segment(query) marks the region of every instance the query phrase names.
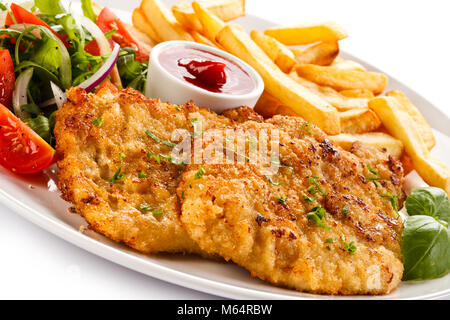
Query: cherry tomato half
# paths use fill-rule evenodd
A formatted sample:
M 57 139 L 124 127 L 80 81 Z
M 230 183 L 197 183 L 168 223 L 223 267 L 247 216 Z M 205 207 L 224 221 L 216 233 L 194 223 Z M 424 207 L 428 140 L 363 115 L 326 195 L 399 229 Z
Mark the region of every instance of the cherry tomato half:
M 109 8 L 105 7 L 101 12 L 97 20 L 97 24 L 101 30 L 105 33 L 115 29 L 116 31 L 113 36 L 114 41 L 118 43 L 122 47 L 130 47 L 136 50 L 137 60 L 140 62 L 148 60 L 149 56 L 149 52 L 145 49 L 137 38 L 129 32 L 126 26 Z
M 20 6 L 14 3 L 11 3 L 10 9 L 16 20 L 17 24 L 21 24 L 25 23 L 29 24 L 42 26 L 48 29 L 56 36 L 60 38 L 66 47 L 70 47 L 69 43 L 66 41 L 65 37 L 61 36 L 55 31 L 44 21 L 39 18 L 31 12 Z M 14 24 L 14 22 L 12 18 L 8 12 L 6 18 L 5 23 L 6 27 Z
M 10 54 L 8 50 L 0 50 L 0 103 L 7 107 L 10 107 L 15 83 L 15 78 L 13 62 L 11 58 Z
M 23 174 L 30 174 L 39 172 L 43 170 L 53 163 L 55 151 L 52 147 L 28 126 L 13 114 L 9 109 L 0 104 L 0 164 L 6 168 L 16 173 Z

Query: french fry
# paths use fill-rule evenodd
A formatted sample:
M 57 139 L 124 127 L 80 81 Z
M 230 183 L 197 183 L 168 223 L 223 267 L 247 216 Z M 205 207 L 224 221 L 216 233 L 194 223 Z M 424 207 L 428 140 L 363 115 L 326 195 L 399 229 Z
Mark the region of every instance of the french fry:
M 304 25 L 300 25 L 291 27 L 278 27 L 267 29 L 264 34 L 271 36 L 286 45 L 302 45 L 309 44 L 321 41 L 336 41 L 341 40 L 347 37 L 347 33 L 340 25 L 335 22 L 324 22 L 326 23 Z
M 420 112 L 406 96 L 403 92 L 399 91 L 391 91 L 385 95 L 396 98 L 402 108 L 402 110 L 409 114 L 409 115 L 413 120 L 416 124 L 417 128 L 420 132 L 423 139 L 428 149 L 431 150 L 435 146 L 436 142 L 433 132 L 430 126 L 426 120 Z
M 156 45 L 156 42 L 145 33 L 140 31 L 134 26 L 127 23 L 123 23 L 129 31 L 131 33 L 140 41 L 142 46 L 149 52 L 150 52 L 152 47 Z
M 214 43 L 217 33 L 226 26 L 225 22 L 218 17 L 213 13 L 209 11 L 206 7 L 199 3 L 195 1 L 191 4 L 199 20 L 202 25 L 204 35 Z
M 294 116 L 299 116 L 293 110 L 283 104 L 277 99 L 271 95 L 266 91 L 264 91 L 261 96 L 254 108 L 255 111 L 260 114 L 265 118 L 269 118 L 273 116 L 278 114 Z
M 342 95 L 337 91 L 332 88 L 318 85 L 317 84 L 299 77 L 295 72 L 292 72 L 288 75 L 297 82 L 312 92 L 326 101 L 333 106 L 339 111 L 343 112 L 344 111 L 360 108 L 366 109 L 368 107 L 368 103 L 369 99 L 365 98 L 353 98 Z
M 324 66 L 332 64 L 335 59 L 339 53 L 339 45 L 337 41 L 330 42 L 321 42 L 297 53 L 295 57 L 298 64 L 312 64 Z
M 364 98 L 371 99 L 375 97 L 373 93 L 369 90 L 367 89 L 351 89 L 347 90 L 343 90 L 339 92 L 342 95 L 346 97 L 353 98 Z
M 422 137 L 422 132 L 418 130 L 417 125 L 408 113 L 405 112 L 399 101 L 393 97 L 379 97 L 369 101 L 369 107 L 376 112 L 383 124 L 392 135 L 403 142 L 406 152 L 411 159 L 416 170 L 425 182 L 432 186 L 442 188 L 450 196 L 450 169 L 436 159 L 431 156 L 427 147 Z
M 226 22 L 245 15 L 245 0 L 209 0 L 201 3 L 204 7 L 223 21 Z M 172 12 L 181 25 L 188 29 L 202 32 L 202 25 L 197 16 L 191 4 L 184 0 L 179 0 L 172 8 Z
M 204 4 L 208 10 L 209 10 L 222 20 L 226 22 L 233 20 L 245 15 L 245 0 L 209 0 L 204 2 Z
M 308 64 L 296 66 L 296 71 L 299 76 L 323 86 L 331 87 L 337 90 L 358 89 L 367 89 L 371 91 L 376 95 L 384 91 L 387 85 L 388 80 L 386 75 L 380 73 L 348 70 L 344 70 L 334 67 L 327 67 Z
M 216 43 L 214 43 L 210 40 L 204 36 L 200 33 L 196 31 L 192 31 L 190 32 L 195 41 L 195 42 L 207 45 L 213 47 L 218 47 Z
M 381 122 L 377 115 L 371 110 L 369 108 L 354 109 L 339 113 L 341 121 L 341 132 L 346 133 L 361 133 L 373 131 L 379 128 L 381 124 Z
M 203 28 L 194 11 L 191 4 L 184 0 L 179 0 L 172 8 L 172 12 L 175 17 L 180 24 L 186 29 L 201 32 Z
M 135 28 L 144 33 L 148 36 L 156 43 L 158 43 L 162 41 L 158 34 L 156 32 L 153 28 L 153 27 L 148 21 L 146 17 L 140 8 L 135 8 L 132 14 L 132 22 Z
M 328 134 L 336 134 L 340 133 L 340 120 L 337 110 L 325 101 L 312 93 L 280 70 L 275 64 L 250 37 L 240 26 L 232 24 L 223 28 L 216 36 L 216 41 L 229 52 L 242 59 L 255 68 L 264 80 L 265 88 L 272 96 L 276 98 L 284 105 L 288 107 L 308 121 L 315 124 Z
M 350 60 L 343 59 L 338 56 L 333 62 L 331 66 L 332 66 L 338 69 L 347 70 L 362 71 L 366 71 L 365 67 L 361 65 L 361 64 L 354 61 Z
M 163 41 L 176 40 L 180 40 L 193 41 L 192 36 L 187 32 L 175 18 L 170 10 L 159 0 L 143 0 L 141 4 L 141 9 L 144 14 L 147 18 L 147 22 L 151 25 L 153 30 L 158 34 L 159 38 Z
M 356 134 L 342 133 L 338 135 L 333 136 L 329 136 L 330 141 L 337 145 L 342 147 L 345 150 L 349 151 L 355 142 L 359 141 L 365 144 L 381 149 L 386 149 L 387 152 L 393 156 L 397 157 L 401 157 L 403 152 L 404 147 L 402 142 L 400 140 L 396 139 L 388 134 L 379 132 L 370 132 L 368 133 Z
M 293 52 L 291 51 L 284 45 L 275 39 L 269 36 L 263 34 L 257 31 L 253 30 L 250 34 L 252 38 L 255 42 L 278 66 L 283 72 L 288 73 L 290 72 L 296 63 L 296 61 Z

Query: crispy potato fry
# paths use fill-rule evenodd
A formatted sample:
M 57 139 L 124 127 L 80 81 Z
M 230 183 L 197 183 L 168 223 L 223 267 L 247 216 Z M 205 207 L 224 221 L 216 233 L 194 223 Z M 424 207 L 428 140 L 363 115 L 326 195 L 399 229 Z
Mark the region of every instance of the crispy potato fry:
M 245 15 L 245 0 L 209 0 L 204 2 L 205 6 L 218 17 L 222 20 L 226 22 L 233 20 Z
M 292 72 L 288 75 L 297 82 L 308 89 L 316 95 L 320 97 L 329 103 L 333 106 L 339 111 L 344 111 L 351 110 L 357 108 L 361 108 L 365 109 L 368 107 L 368 103 L 369 99 L 365 98 L 352 98 L 342 95 L 337 91 L 332 88 L 318 85 L 317 84 L 299 77 L 295 72 Z
M 245 0 L 211 0 L 200 3 L 212 13 L 225 22 L 232 20 L 245 15 Z M 196 14 L 191 4 L 184 0 L 179 0 L 172 8 L 172 12 L 181 25 L 188 29 L 202 32 L 203 27 Z
M 162 41 L 158 34 L 156 32 L 153 28 L 153 27 L 148 21 L 146 17 L 140 8 L 136 8 L 133 12 L 132 17 L 132 22 L 135 28 L 144 33 L 148 36 L 156 43 L 158 43 Z
M 170 10 L 159 0 L 143 0 L 141 4 L 141 9 L 144 14 L 147 18 L 147 22 L 151 25 L 153 30 L 158 34 L 159 38 L 163 41 L 176 40 L 180 40 L 193 41 L 192 37 L 181 25 L 175 18 Z
M 380 73 L 349 70 L 344 70 L 334 67 L 327 67 L 308 64 L 296 66 L 296 71 L 299 76 L 323 86 L 328 86 L 337 90 L 358 89 L 367 89 L 371 91 L 376 95 L 384 91 L 387 85 L 388 79 L 386 75 Z
M 273 37 L 285 45 L 300 45 L 309 44 L 321 41 L 337 41 L 345 38 L 348 36 L 346 31 L 341 26 L 335 22 L 324 22 L 326 23 L 304 25 L 300 25 L 291 27 L 278 27 L 267 29 L 265 34 Z
M 346 70 L 362 71 L 366 71 L 365 67 L 361 65 L 361 64 L 354 61 L 350 60 L 343 59 L 338 56 L 334 61 L 331 66 L 332 66 L 339 69 Z
M 191 4 L 199 20 L 202 25 L 203 30 L 203 34 L 210 40 L 213 42 L 217 41 L 215 39 L 218 32 L 226 26 L 225 22 L 218 17 L 210 11 L 203 5 L 195 1 Z
M 417 128 L 420 132 L 423 139 L 428 149 L 428 150 L 432 150 L 436 143 L 434 135 L 430 126 L 426 120 L 420 112 L 406 96 L 403 92 L 399 91 L 391 91 L 385 95 L 396 98 L 402 108 L 402 110 L 409 114 L 410 116 L 416 124 Z
M 339 53 L 339 45 L 337 41 L 330 42 L 321 42 L 297 53 L 295 57 L 298 64 L 312 64 L 324 66 L 332 64 L 335 59 Z
M 339 92 L 340 94 L 350 98 L 364 98 L 371 99 L 375 97 L 373 93 L 370 90 L 366 89 L 350 89 L 348 90 L 343 90 Z
M 175 17 L 180 24 L 186 29 L 201 32 L 203 28 L 194 11 L 191 4 L 184 0 L 179 0 L 172 8 L 172 12 Z
M 264 91 L 254 108 L 254 110 L 260 114 L 265 118 L 269 118 L 273 116 L 278 114 L 294 116 L 298 116 L 298 114 L 288 107 L 287 107 L 277 99 L 270 94 L 266 91 Z
M 438 187 L 444 189 L 450 196 L 450 169 L 436 159 L 431 156 L 427 147 L 422 137 L 422 133 L 417 127 L 415 122 L 407 112 L 406 113 L 397 98 L 391 97 L 380 97 L 369 100 L 369 107 L 377 113 L 383 124 L 389 131 L 392 135 L 403 142 L 406 151 L 413 163 L 416 170 L 425 182 L 432 186 Z
M 354 109 L 339 113 L 341 121 L 341 132 L 346 133 L 361 133 L 373 131 L 379 128 L 381 124 L 381 122 L 377 115 L 371 110 L 368 108 L 365 109 L 361 108 L 359 109 Z
M 340 133 L 340 121 L 338 113 L 336 109 L 325 101 L 312 93 L 280 70 L 275 64 L 250 37 L 240 26 L 231 24 L 225 27 L 217 34 L 216 41 L 229 52 L 242 59 L 254 67 L 264 80 L 266 90 L 273 96 L 304 118 L 304 119 L 313 123 L 329 134 L 336 134 Z
M 196 31 L 192 31 L 190 32 L 195 41 L 195 42 L 211 46 L 212 47 L 218 47 L 218 45 L 207 38 L 200 33 Z
M 296 63 L 296 61 L 293 52 L 291 51 L 284 45 L 275 39 L 269 36 L 263 34 L 257 31 L 253 30 L 250 35 L 255 42 L 278 66 L 283 72 L 288 73 L 290 72 Z
M 340 146 L 345 150 L 349 151 L 354 143 L 358 141 L 371 146 L 382 149 L 386 149 L 388 153 L 395 157 L 399 157 L 402 155 L 404 147 L 401 141 L 385 133 L 377 132 L 370 132 L 368 133 L 356 134 L 352 134 L 344 133 L 334 136 L 329 136 L 330 141 Z
M 133 25 L 126 23 L 124 23 L 129 32 L 133 34 L 141 43 L 141 44 L 144 48 L 150 52 L 152 47 L 156 46 L 156 42 L 145 33 L 139 30 Z

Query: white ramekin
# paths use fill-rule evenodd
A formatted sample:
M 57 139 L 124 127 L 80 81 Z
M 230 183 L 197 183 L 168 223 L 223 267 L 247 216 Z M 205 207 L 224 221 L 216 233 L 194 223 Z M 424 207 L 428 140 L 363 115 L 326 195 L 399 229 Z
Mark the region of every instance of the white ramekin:
M 218 113 L 222 112 L 225 110 L 242 106 L 254 107 L 264 89 L 264 83 L 261 77 L 253 68 L 243 61 L 236 57 L 224 51 L 205 45 L 197 43 L 185 41 L 167 41 L 159 44 L 152 48 L 149 60 L 149 64 L 145 94 L 149 97 L 157 98 L 165 102 L 181 105 L 191 100 L 197 105 L 201 107 L 208 108 Z M 253 80 L 255 84 L 255 88 L 248 94 L 236 95 L 212 92 L 201 88 L 180 79 L 171 74 L 162 67 L 159 61 L 159 54 L 167 47 L 181 46 L 203 50 L 227 59 L 241 67 Z

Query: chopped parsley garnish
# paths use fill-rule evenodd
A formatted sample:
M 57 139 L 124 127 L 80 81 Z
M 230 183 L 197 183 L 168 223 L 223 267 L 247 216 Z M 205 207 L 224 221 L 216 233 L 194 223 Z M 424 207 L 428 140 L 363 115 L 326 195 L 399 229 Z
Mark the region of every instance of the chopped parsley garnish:
M 257 139 L 253 136 L 246 136 L 245 139 L 245 141 L 249 143 L 249 151 L 252 151 L 256 149 L 257 145 Z
M 270 162 L 279 168 L 285 168 L 290 170 L 291 172 L 291 176 L 294 172 L 293 167 L 288 166 L 284 165 L 281 164 L 279 159 L 277 158 L 273 158 Z
M 396 195 L 392 195 L 391 193 L 384 193 L 379 196 L 387 198 L 390 200 L 392 207 L 397 214 L 397 219 L 399 215 L 399 213 L 397 207 L 397 203 L 396 199 L 397 199 L 400 197 Z
M 198 130 L 198 120 L 199 119 L 195 118 L 191 120 L 191 122 L 193 126 L 194 131 L 193 132 L 192 137 L 195 138 L 201 135 L 202 133 L 202 131 L 200 130 Z
M 346 217 L 348 216 L 349 206 L 347 203 L 342 209 L 342 214 Z
M 146 154 L 147 158 L 150 159 L 152 158 L 155 159 L 158 164 L 162 163 L 161 162 L 159 155 L 157 155 L 151 154 L 147 149 Z
M 103 122 L 103 117 L 99 117 L 99 118 L 92 121 L 92 123 L 93 125 L 98 127 L 102 126 Z
M 182 111 L 182 109 L 178 106 L 177 106 L 174 108 L 178 111 Z
M 139 172 L 141 173 L 138 173 L 138 178 L 143 179 L 144 179 L 148 176 L 143 172 Z
M 348 252 L 353 253 L 357 250 L 357 248 L 354 242 L 355 241 L 352 241 L 349 243 L 346 242 L 344 234 L 343 236 L 342 234 L 341 239 L 345 248 Z
M 270 176 L 266 175 L 263 176 L 273 185 L 278 186 L 279 186 L 283 184 L 284 182 L 282 181 L 278 182 L 274 182 Z
M 126 177 L 126 174 L 121 174 L 122 167 L 120 167 L 115 173 L 111 179 L 110 178 L 110 183 L 114 184 L 115 182 L 120 180 Z
M 181 199 L 184 200 L 185 200 L 185 193 L 184 189 L 181 193 Z
M 306 121 L 306 122 L 303 123 L 301 127 L 302 130 L 311 135 L 313 135 L 313 133 L 311 129 L 310 128 L 310 123 Z
M 124 157 L 126 157 L 124 153 L 119 153 L 120 160 L 122 161 L 122 160 L 126 158 Z
M 366 166 L 369 171 L 370 172 L 376 176 L 374 177 L 364 177 L 368 180 L 372 181 L 374 183 L 375 187 L 378 187 L 378 183 L 375 181 L 380 179 L 379 173 L 375 170 L 368 164 Z
M 197 179 L 195 180 L 202 178 L 203 174 L 204 176 L 205 170 L 202 168 L 200 168 L 195 174 L 194 179 Z
M 226 147 L 224 147 L 224 149 L 232 152 L 237 155 L 237 156 L 242 157 L 245 159 L 246 159 L 247 162 L 250 162 L 250 158 L 230 148 Z
M 182 166 L 180 165 L 185 165 L 185 162 L 183 161 L 178 161 L 171 156 L 173 155 L 167 155 L 159 154 L 159 158 L 160 157 L 168 161 L 173 164 L 179 165 Z
M 333 243 L 333 238 L 328 238 L 323 242 L 326 243 Z
M 332 229 L 321 220 L 324 219 L 326 220 L 326 212 L 324 208 L 319 205 L 311 209 L 311 211 L 307 214 L 307 218 L 314 224 L 318 226 L 327 230 L 328 230 Z
M 287 197 L 284 195 L 280 195 L 277 200 L 278 200 L 278 203 L 285 205 L 287 205 Z
M 319 177 L 312 176 L 312 177 L 307 178 L 307 181 L 313 185 L 311 186 L 307 189 L 310 194 L 314 194 L 318 192 L 319 192 L 324 196 L 326 196 L 326 194 L 319 184 L 318 182 L 319 178 Z
M 169 147 L 175 147 L 176 145 L 176 144 L 170 141 L 166 140 L 162 140 L 153 134 L 151 131 L 147 130 L 146 131 L 145 133 L 156 142 L 159 143 L 160 143 Z
M 155 218 L 159 220 L 159 218 L 160 220 L 163 214 L 163 210 L 159 209 L 154 209 L 156 210 L 152 210 L 152 214 Z
M 317 196 L 313 198 L 308 197 L 306 194 L 303 194 L 303 198 L 305 201 L 306 202 L 309 204 L 311 204 L 315 201 L 316 201 L 318 197 Z
M 140 206 L 140 210 L 145 211 L 151 211 L 153 216 L 157 219 L 159 220 L 162 216 L 163 214 L 163 210 L 159 209 L 153 209 L 153 210 L 146 204 L 141 204 Z

